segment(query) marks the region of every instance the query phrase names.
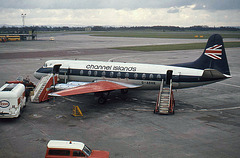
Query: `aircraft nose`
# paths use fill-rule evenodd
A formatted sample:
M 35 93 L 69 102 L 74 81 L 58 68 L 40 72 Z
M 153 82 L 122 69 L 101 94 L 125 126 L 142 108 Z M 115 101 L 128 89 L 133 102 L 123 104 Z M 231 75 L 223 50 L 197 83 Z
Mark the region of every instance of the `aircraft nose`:
M 41 74 L 39 72 L 35 71 L 33 75 L 34 75 L 35 78 L 40 79 L 41 78 Z

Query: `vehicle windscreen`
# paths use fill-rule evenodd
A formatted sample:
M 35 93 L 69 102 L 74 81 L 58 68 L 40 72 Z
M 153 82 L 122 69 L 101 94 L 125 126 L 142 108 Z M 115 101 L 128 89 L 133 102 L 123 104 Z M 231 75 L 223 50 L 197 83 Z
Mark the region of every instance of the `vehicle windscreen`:
M 18 85 L 16 84 L 11 84 L 9 85 L 2 90 L 3 91 L 10 91 Z
M 82 151 L 88 156 L 90 156 L 92 152 L 92 150 L 88 147 L 85 145 Z

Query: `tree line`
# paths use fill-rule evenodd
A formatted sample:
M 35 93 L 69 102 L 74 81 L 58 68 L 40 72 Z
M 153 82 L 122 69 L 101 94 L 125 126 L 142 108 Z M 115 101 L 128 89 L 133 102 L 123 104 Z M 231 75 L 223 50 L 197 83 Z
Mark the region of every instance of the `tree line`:
M 141 31 L 146 30 L 161 31 L 165 32 L 163 31 L 239 31 L 240 29 L 240 28 L 236 27 L 223 27 L 225 26 L 219 27 L 199 26 L 182 27 L 176 26 L 133 26 L 129 27 L 125 26 L 120 27 L 104 26 L 97 26 L 81 27 L 57 26 L 34 26 L 28 27 L 30 26 L 25 27 L 7 26 L 4 26 L 0 27 L 0 33 L 27 33 L 30 31 L 34 31 L 32 32 L 39 31 Z

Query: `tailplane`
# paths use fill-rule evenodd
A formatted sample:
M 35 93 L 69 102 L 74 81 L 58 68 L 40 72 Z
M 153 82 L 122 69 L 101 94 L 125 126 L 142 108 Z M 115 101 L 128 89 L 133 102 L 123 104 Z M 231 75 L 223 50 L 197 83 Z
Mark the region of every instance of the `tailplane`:
M 191 68 L 202 69 L 202 70 L 209 69 L 213 69 L 217 70 L 223 74 L 226 75 L 230 76 L 230 72 L 227 59 L 225 50 L 222 37 L 218 34 L 214 34 L 210 37 L 209 37 L 208 41 L 203 53 L 202 54 L 196 61 L 188 63 L 176 64 L 173 66 L 178 66 Z

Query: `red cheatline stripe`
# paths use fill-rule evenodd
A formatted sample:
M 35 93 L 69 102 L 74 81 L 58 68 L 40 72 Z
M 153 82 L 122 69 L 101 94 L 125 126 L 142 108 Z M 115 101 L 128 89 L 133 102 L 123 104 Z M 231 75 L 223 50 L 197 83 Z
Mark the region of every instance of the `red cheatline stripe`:
M 211 53 L 222 54 L 222 51 L 220 50 L 206 50 L 205 53 Z

